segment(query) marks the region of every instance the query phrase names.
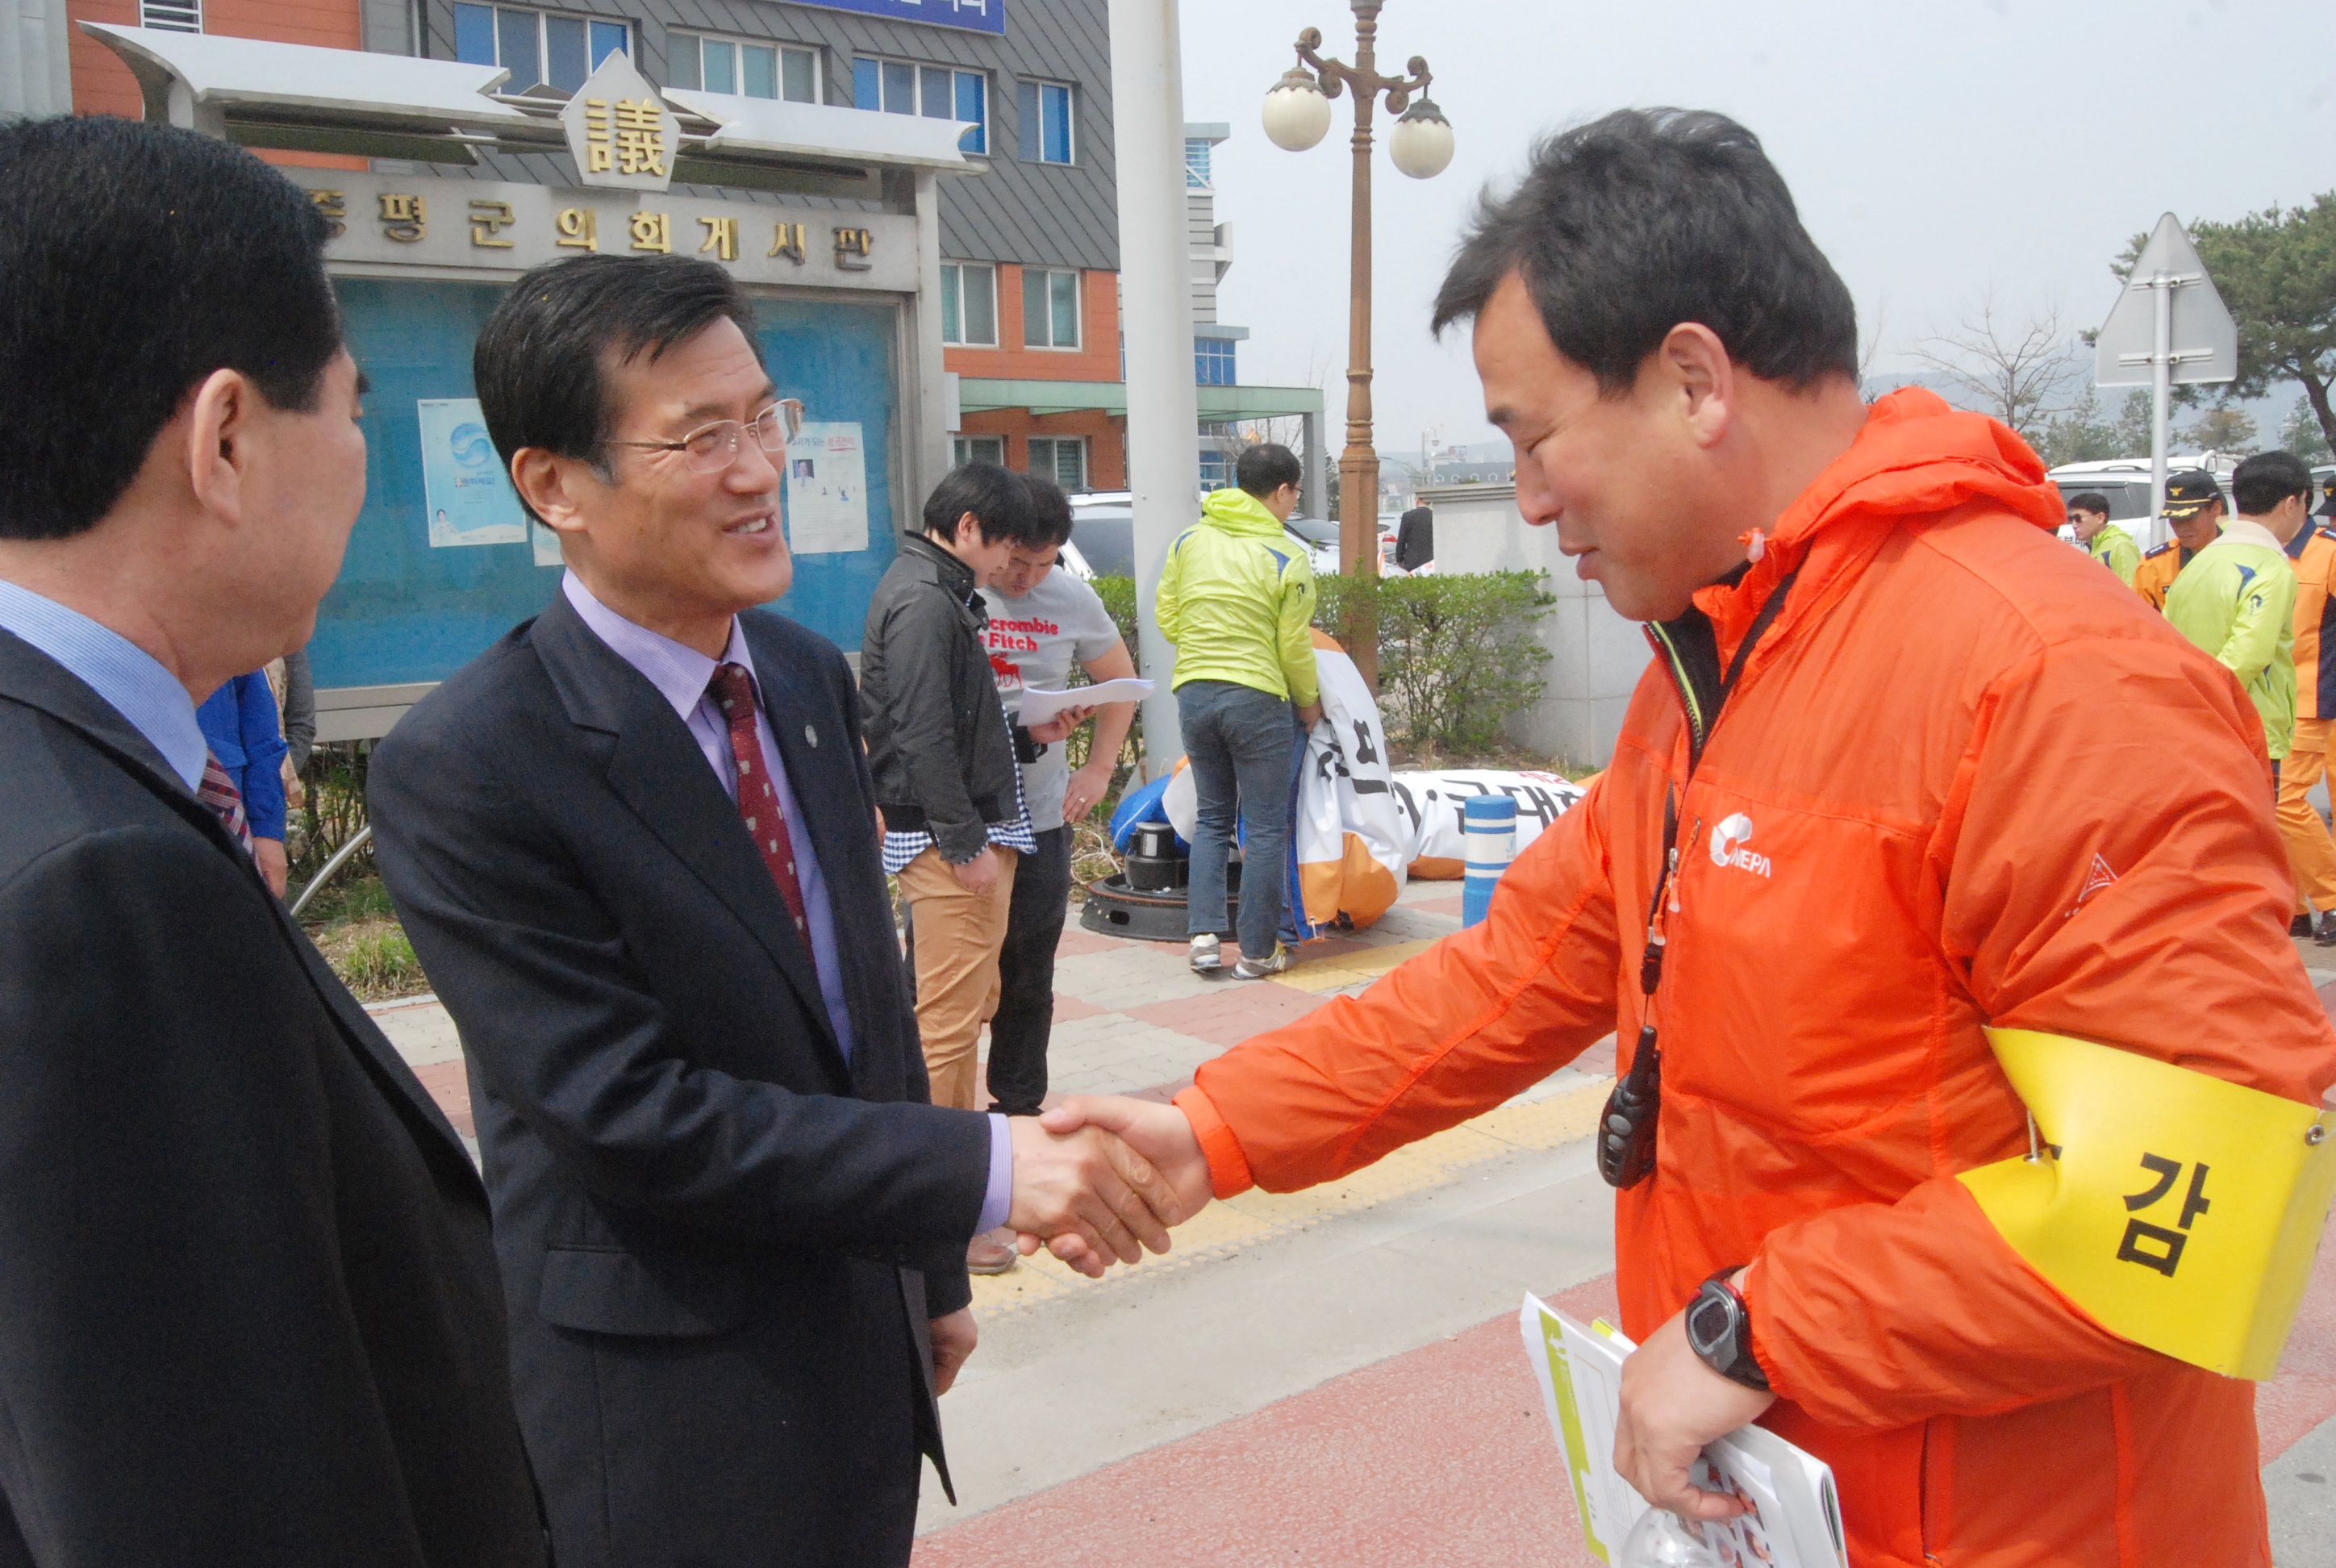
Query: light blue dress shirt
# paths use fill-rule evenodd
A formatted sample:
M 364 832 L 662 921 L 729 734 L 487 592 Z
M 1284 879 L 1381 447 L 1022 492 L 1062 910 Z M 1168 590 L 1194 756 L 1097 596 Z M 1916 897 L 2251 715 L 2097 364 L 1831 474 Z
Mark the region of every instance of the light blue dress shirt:
M 150 743 L 190 791 L 199 788 L 209 750 L 196 718 L 196 705 L 178 678 L 145 650 L 100 622 L 14 583 L 0 579 L 0 627 L 47 655 L 91 687 Z
M 706 691 L 719 663 L 738 663 L 753 677 L 757 695 L 756 732 L 766 775 L 774 780 L 790 831 L 807 847 L 811 842 L 761 696 L 764 682 L 740 627 L 734 618 L 728 644 L 720 661 L 638 625 L 602 604 L 571 570 L 563 575 L 562 590 L 572 608 L 601 641 L 643 676 L 676 710 L 734 803 L 736 798 L 736 778 L 728 726 Z M 830 897 L 815 853 L 797 852 L 797 873 L 823 1005 L 848 1062 L 857 1043 L 847 1008 Z M 992 1115 L 989 1177 L 977 1232 L 987 1232 L 1004 1223 L 1011 1202 L 1011 1144 L 1006 1116 Z

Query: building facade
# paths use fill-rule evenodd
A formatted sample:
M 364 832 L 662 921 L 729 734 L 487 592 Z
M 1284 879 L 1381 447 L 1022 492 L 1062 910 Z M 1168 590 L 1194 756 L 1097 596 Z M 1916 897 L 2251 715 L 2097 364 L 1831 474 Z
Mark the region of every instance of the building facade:
M 1126 472 L 1107 0 L 584 0 L 546 7 L 456 0 L 0 0 L 17 35 L 42 45 L 0 83 L 27 112 L 51 107 L 62 75 L 76 111 L 170 119 L 238 141 L 285 167 L 336 223 L 329 255 L 355 346 L 378 388 L 367 413 L 373 459 L 366 505 L 313 645 L 324 740 L 379 735 L 416 696 L 540 606 L 558 557 L 525 521 L 442 504 L 453 463 L 492 455 L 470 422 L 469 344 L 501 291 L 524 267 L 586 248 L 713 255 L 756 296 L 775 379 L 852 451 L 848 524 L 787 512 L 800 562 L 788 612 L 852 650 L 868 596 L 929 487 L 951 463 L 981 457 L 1052 475 L 1075 491 L 1123 488 Z M 623 77 L 669 122 L 672 157 L 650 190 L 607 190 L 573 135 L 586 82 Z M 1231 238 L 1206 212 L 1205 168 L 1196 180 L 1196 299 L 1212 349 L 1195 354 L 1203 424 L 1320 408 L 1319 391 L 1238 387 L 1213 300 Z

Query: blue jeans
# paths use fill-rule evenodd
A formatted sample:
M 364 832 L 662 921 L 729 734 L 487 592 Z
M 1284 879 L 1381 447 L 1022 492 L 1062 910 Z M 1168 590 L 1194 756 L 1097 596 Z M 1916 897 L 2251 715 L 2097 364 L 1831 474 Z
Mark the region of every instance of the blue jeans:
M 1243 872 L 1236 928 L 1242 955 L 1264 959 L 1274 951 L 1282 918 L 1291 824 L 1291 794 L 1300 735 L 1290 701 L 1243 685 L 1199 679 L 1177 688 L 1179 716 L 1198 797 L 1198 822 L 1191 855 L 1187 930 L 1192 934 L 1222 932 L 1227 924 L 1227 869 L 1238 812 L 1243 843 Z

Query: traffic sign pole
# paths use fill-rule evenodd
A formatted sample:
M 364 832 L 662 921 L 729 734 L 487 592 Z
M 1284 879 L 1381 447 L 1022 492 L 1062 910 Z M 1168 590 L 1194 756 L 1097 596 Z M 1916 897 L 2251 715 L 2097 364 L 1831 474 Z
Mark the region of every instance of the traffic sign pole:
M 2096 338 L 2096 384 L 2103 387 L 2149 385 L 2152 397 L 2151 472 L 2152 506 L 2145 548 L 2165 541 L 2164 502 L 2168 465 L 2171 392 L 2175 385 L 2230 382 L 2237 374 L 2237 326 L 2178 219 L 2165 213 L 2136 260 L 2126 287 Z
M 2151 469 L 2151 512 L 2148 548 L 2166 541 L 2156 537 L 2164 523 L 2166 490 L 2168 473 L 2171 378 L 2173 367 L 2172 330 L 2174 283 L 2168 273 L 2159 272 L 2150 279 L 2155 297 L 2155 343 L 2152 355 L 2153 394 Z

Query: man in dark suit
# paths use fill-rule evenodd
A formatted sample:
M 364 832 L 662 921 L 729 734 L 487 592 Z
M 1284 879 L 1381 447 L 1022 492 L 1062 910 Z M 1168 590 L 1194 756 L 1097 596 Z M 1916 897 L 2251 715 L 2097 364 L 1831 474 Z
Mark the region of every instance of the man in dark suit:
M 936 1404 L 975 1340 L 964 1262 L 968 1239 L 1002 1222 L 1028 1235 L 1091 1240 L 1132 1261 L 1176 1207 L 1156 1175 L 1114 1140 L 1056 1138 L 1034 1123 L 931 1105 L 885 886 L 852 676 L 838 648 L 760 605 L 782 596 L 793 577 L 776 500 L 788 417 L 753 342 L 750 307 L 722 268 L 693 259 L 583 257 L 539 269 L 519 282 L 481 334 L 474 365 L 485 421 L 528 509 L 559 534 L 569 571 L 550 605 L 422 701 L 375 754 L 370 792 L 384 872 L 423 964 L 463 1034 L 512 1326 L 514 1380 L 561 1568 L 908 1563 L 922 1452 L 942 1464 Z
M 1405 511 L 1399 521 L 1395 554 L 1395 564 L 1406 571 L 1415 570 L 1433 560 L 1435 556 L 1433 510 L 1423 502 Z
M 258 877 L 240 803 L 195 721 L 200 698 L 306 640 L 365 493 L 359 389 L 320 258 L 326 228 L 302 192 L 244 151 L 191 132 L 110 118 L 0 126 L 0 1564 L 540 1568 L 545 1544 L 511 1398 L 485 1193 L 456 1134 Z

